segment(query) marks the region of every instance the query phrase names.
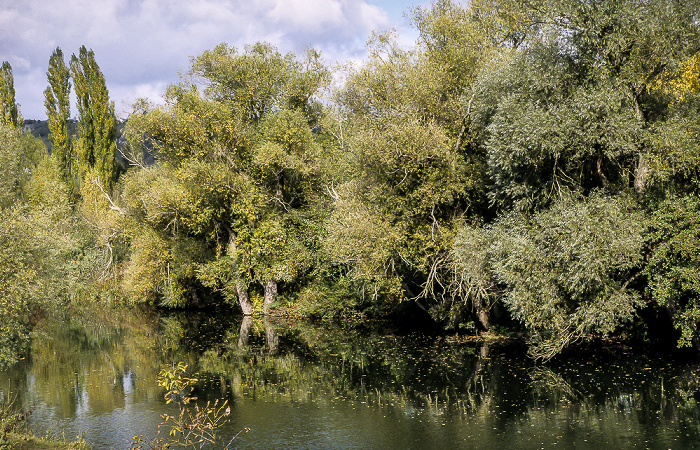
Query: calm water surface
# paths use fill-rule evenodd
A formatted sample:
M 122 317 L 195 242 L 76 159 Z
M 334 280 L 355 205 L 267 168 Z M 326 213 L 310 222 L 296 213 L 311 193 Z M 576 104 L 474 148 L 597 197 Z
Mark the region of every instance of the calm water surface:
M 72 438 L 80 434 L 97 449 L 129 449 L 134 435 L 156 436 L 161 413 L 174 413 L 172 405 L 166 405 L 155 378 L 162 367 L 183 361 L 199 380 L 196 393 L 200 401 L 226 398 L 231 404 L 231 421 L 221 431 L 222 442 L 228 442 L 240 429 L 251 428 L 233 441 L 233 448 L 421 449 L 500 448 L 648 448 L 679 449 L 700 447 L 700 364 L 625 351 L 596 348 L 585 356 L 573 355 L 543 367 L 534 364 L 524 356 L 525 349 L 515 345 L 465 343 L 456 337 L 317 327 L 285 321 L 245 320 L 223 314 L 139 315 L 132 313 L 86 313 L 68 320 L 46 320 L 35 335 L 30 358 L 0 373 L 0 399 L 14 396 L 26 407 L 35 406 L 29 425 L 38 433 Z

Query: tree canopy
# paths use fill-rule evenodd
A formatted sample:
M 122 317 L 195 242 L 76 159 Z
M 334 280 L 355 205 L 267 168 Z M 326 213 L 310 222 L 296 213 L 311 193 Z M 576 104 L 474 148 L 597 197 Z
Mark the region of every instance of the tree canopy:
M 19 122 L 9 63 L 2 66 L 0 89 L 4 124 L 1 139 L 0 237 L 11 242 L 21 223 L 48 235 L 49 254 L 91 276 L 97 290 L 118 290 L 134 301 L 179 308 L 229 303 L 246 315 L 279 311 L 316 317 L 387 317 L 414 304 L 448 329 L 490 331 L 496 325 L 525 333 L 533 357 L 547 361 L 575 343 L 626 329 L 643 336 L 653 317 L 668 317 L 679 345 L 699 345 L 698 203 L 700 164 L 700 1 L 582 0 L 475 0 L 464 5 L 448 0 L 437 0 L 409 11 L 419 39 L 413 48 L 400 47 L 393 32 L 375 32 L 368 41 L 366 59 L 331 71 L 317 51 L 283 54 L 270 43 L 258 43 L 240 48 L 223 43 L 192 58 L 188 71 L 165 91 L 163 105 L 140 100 L 129 117 L 121 152 L 129 167 L 118 171 L 114 106 L 93 52 L 83 46 L 67 65 L 59 47 L 50 55 L 45 96 L 53 153 L 49 159 L 17 131 Z M 81 222 L 88 237 L 71 246 L 44 230 L 52 200 L 73 240 Z M 41 253 L 24 240 L 6 257 L 27 265 L 24 257 Z M 69 98 L 73 87 L 77 98 L 77 134 L 71 135 Z M 47 266 L 29 264 L 36 272 L 54 276 Z

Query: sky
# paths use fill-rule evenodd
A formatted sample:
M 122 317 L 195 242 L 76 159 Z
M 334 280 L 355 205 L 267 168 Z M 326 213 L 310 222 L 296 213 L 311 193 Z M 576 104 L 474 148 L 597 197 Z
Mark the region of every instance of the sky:
M 127 116 L 135 99 L 144 97 L 158 102 L 167 84 L 179 81 L 179 74 L 187 71 L 190 58 L 223 42 L 241 49 L 247 44 L 263 41 L 273 44 L 282 52 L 301 52 L 310 47 L 319 50 L 328 65 L 340 62 L 361 60 L 365 54 L 365 45 L 373 30 L 396 29 L 400 45 L 411 46 L 418 37 L 403 14 L 412 7 L 429 5 L 427 0 L 115 0 L 0 0 L 0 62 L 9 61 L 13 69 L 16 97 L 24 119 L 46 119 L 43 92 L 48 85 L 46 74 L 50 54 L 60 46 L 67 61 L 83 45 L 92 50 L 103 73 L 118 116 L 123 118 Z M 77 115 L 73 105 L 72 116 Z

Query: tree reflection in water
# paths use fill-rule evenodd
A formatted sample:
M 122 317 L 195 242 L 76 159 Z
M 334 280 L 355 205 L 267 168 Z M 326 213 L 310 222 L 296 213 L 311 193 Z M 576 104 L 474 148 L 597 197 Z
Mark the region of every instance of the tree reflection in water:
M 279 339 L 276 327 L 273 325 L 268 317 L 261 319 L 256 319 L 252 316 L 244 316 L 241 323 L 240 328 L 238 344 L 238 350 L 247 350 L 249 338 L 253 329 L 253 325 L 258 321 L 262 320 L 264 330 L 266 338 L 267 349 L 272 356 L 278 353 Z
M 271 423 L 255 423 L 265 405 L 292 409 L 296 415 L 303 404 L 332 418 L 333 411 L 344 410 L 348 418 L 361 406 L 379 434 L 386 435 L 388 442 L 401 442 L 419 432 L 434 437 L 433 425 L 450 432 L 439 439 L 479 439 L 492 445 L 529 447 L 535 437 L 541 445 L 588 443 L 609 444 L 646 435 L 639 445 L 700 445 L 698 402 L 700 398 L 700 365 L 603 348 L 590 355 L 569 355 L 545 366 L 537 365 L 524 357 L 524 349 L 515 344 L 466 342 L 459 337 L 373 330 L 367 327 L 321 327 L 287 321 L 248 317 L 237 323 L 226 322 L 226 314 L 133 315 L 128 321 L 89 314 L 81 318 L 43 324 L 33 341 L 31 358 L 0 375 L 0 399 L 15 394 L 22 403 L 39 407 L 31 419 L 38 429 L 59 425 L 86 431 L 86 439 L 123 448 L 134 434 L 154 433 L 160 418 L 157 412 L 167 409 L 155 380 L 160 367 L 183 360 L 200 380 L 197 395 L 203 401 L 227 397 L 233 406 L 232 434 L 247 425 L 254 429 L 244 439 L 254 439 L 256 428 L 267 430 Z M 405 421 L 415 424 L 409 432 L 402 428 Z M 111 437 L 96 436 L 98 428 Z M 118 419 L 120 432 L 113 430 Z M 257 440 L 255 445 L 272 445 Z

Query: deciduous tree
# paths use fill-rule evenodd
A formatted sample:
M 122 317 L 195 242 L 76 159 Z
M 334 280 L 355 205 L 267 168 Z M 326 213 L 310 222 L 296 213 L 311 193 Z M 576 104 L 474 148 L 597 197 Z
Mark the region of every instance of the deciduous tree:
M 8 61 L 4 61 L 0 69 L 0 123 L 14 127 L 16 129 L 20 129 L 23 125 L 23 120 L 19 110 L 19 106 L 16 102 L 15 97 L 14 78 L 12 68 Z
M 61 49 L 57 47 L 51 55 L 47 74 L 49 85 L 44 92 L 45 98 L 45 105 L 50 133 L 49 138 L 52 145 L 52 154 L 57 163 L 63 181 L 72 189 L 74 185 L 74 176 L 77 169 L 77 161 L 73 149 L 70 133 L 70 93 L 71 89 L 70 70 L 66 64 Z
M 70 68 L 76 93 L 78 116 L 77 137 L 74 143 L 78 160 L 78 167 L 80 176 L 85 177 L 90 169 L 94 169 L 96 175 L 105 187 L 110 188 L 116 179 L 117 170 L 116 163 L 116 151 L 117 121 L 114 109 L 114 103 L 110 101 L 105 79 L 95 59 L 94 52 L 82 46 L 77 57 L 74 53 L 71 59 Z
M 500 300 L 530 334 L 530 354 L 537 359 L 547 360 L 557 355 L 570 344 L 593 334 L 608 334 L 633 317 L 637 308 L 642 305 L 640 293 L 631 287 L 642 269 L 643 217 L 629 201 L 594 194 L 585 200 L 565 197 L 555 203 L 550 209 L 526 216 L 515 212 L 503 216 L 493 224 L 482 228 L 465 227 L 456 238 L 453 250 L 455 276 L 453 289 L 460 289 L 466 302 L 471 297 L 487 307 Z M 459 318 L 459 304 L 454 304 L 452 314 Z
M 299 212 L 308 207 L 316 191 L 315 162 L 320 149 L 311 130 L 319 118 L 319 105 L 314 95 L 329 78 L 316 53 L 310 52 L 305 59 L 289 54 L 283 56 L 268 44 L 257 44 L 240 53 L 234 48 L 222 44 L 194 59 L 190 75 L 197 77 L 205 87 L 204 92 L 186 81 L 169 87 L 166 93 L 166 105 L 133 116 L 129 126 L 144 135 L 161 161 L 157 167 L 142 170 L 127 182 L 127 196 L 136 199 L 131 211 L 169 243 L 176 239 L 191 239 L 203 245 L 210 252 L 204 259 L 179 262 L 182 267 L 190 264 L 197 268 L 190 279 L 209 288 L 219 289 L 230 300 L 237 299 L 245 315 L 253 313 L 248 291 L 257 284 L 263 291 L 265 313 L 276 298 L 279 282 L 292 280 L 305 266 L 306 251 L 295 234 L 293 223 Z M 142 177 L 155 177 L 148 185 L 136 180 Z

